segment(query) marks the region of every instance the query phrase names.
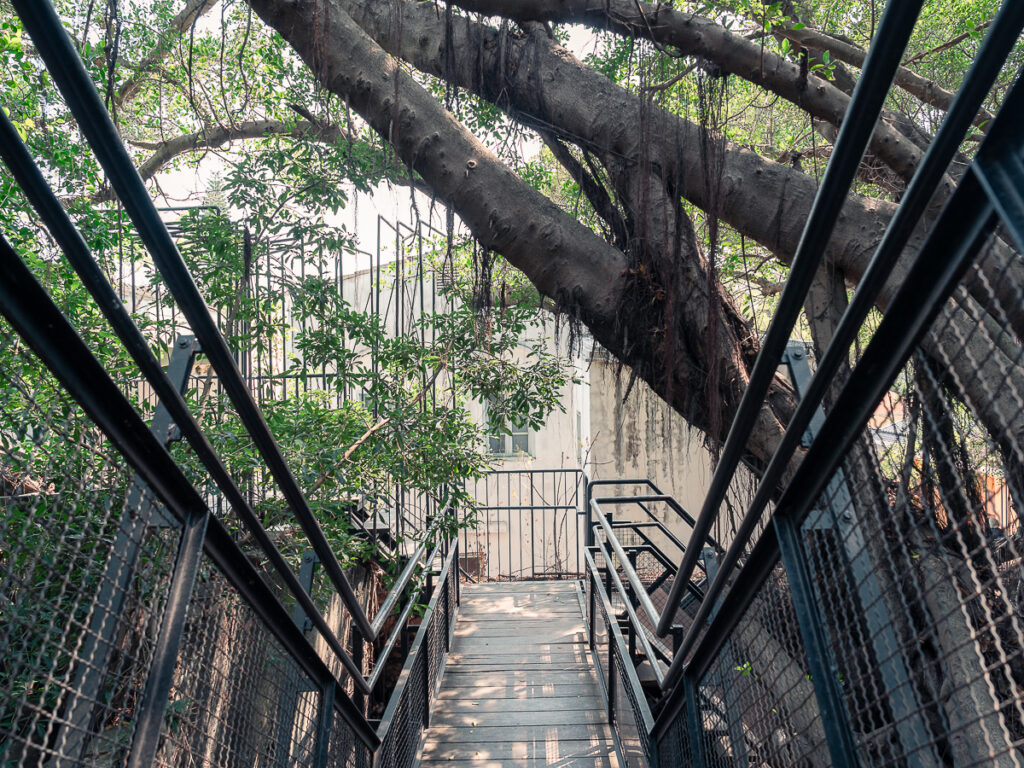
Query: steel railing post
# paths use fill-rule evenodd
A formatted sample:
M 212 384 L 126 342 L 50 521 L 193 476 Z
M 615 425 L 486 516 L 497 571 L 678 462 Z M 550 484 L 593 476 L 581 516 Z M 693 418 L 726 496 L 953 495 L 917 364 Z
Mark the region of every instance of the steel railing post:
M 594 535 L 591 505 L 592 495 L 592 490 L 591 483 L 587 482 L 585 488 L 585 505 L 583 513 L 585 524 L 585 545 L 587 548 L 594 546 Z
M 684 675 L 682 683 L 684 687 L 686 706 L 687 725 L 691 751 L 692 768 L 704 768 L 707 764 L 704 747 L 702 719 L 699 707 L 698 682 L 688 675 Z
M 901 647 L 879 577 L 879 566 L 854 515 L 855 509 L 844 471 L 838 468 L 822 499 L 826 502 L 821 509 L 811 513 L 806 522 L 807 528 L 832 533 L 845 560 L 842 565 L 848 569 L 855 592 L 854 598 L 859 604 L 856 609 L 864 618 L 874 657 L 873 662 L 890 693 L 888 697 L 897 734 L 911 768 L 926 764 L 932 754 L 932 740 L 924 715 L 925 711 L 903 654 L 897 650 Z M 812 376 L 803 341 L 791 340 L 782 361 L 786 366 L 791 381 L 799 397 L 805 397 Z M 807 427 L 802 443 L 808 448 L 824 422 L 824 411 L 819 406 Z M 843 514 L 838 514 L 842 510 L 851 510 Z
M 822 618 L 814 599 L 813 587 L 800 536 L 799 525 L 786 515 L 780 514 L 772 518 L 778 539 L 781 559 L 788 577 L 791 596 L 805 650 L 812 683 L 821 713 L 821 718 L 833 764 L 838 768 L 857 768 L 859 764 L 856 743 L 843 701 L 838 668 L 829 647 Z
M 315 569 L 319 561 L 314 550 L 309 549 L 304 552 L 300 567 L 299 580 L 301 587 L 312 597 Z M 310 632 L 313 627 L 313 621 L 297 601 L 293 609 L 293 618 L 297 626 L 304 632 Z
M 597 587 L 599 576 L 596 572 L 592 570 L 588 561 L 585 566 L 588 580 L 589 602 L 589 647 L 592 652 L 596 649 L 596 636 L 597 620 L 596 616 L 597 604 Z
M 357 669 L 362 673 L 363 669 L 364 655 L 364 636 L 357 626 L 354 621 L 351 625 L 351 657 Z M 364 693 L 360 690 L 358 686 L 354 686 L 354 692 L 353 701 L 361 713 L 366 714 L 366 701 Z
M 145 519 L 144 508 L 148 507 L 159 518 L 163 513 L 145 498 L 147 490 L 145 483 L 136 473 L 132 476 L 131 488 L 119 528 L 111 549 L 112 555 L 105 572 L 90 622 L 89 631 L 85 634 L 79 656 L 81 660 L 71 689 L 74 697 L 67 711 L 66 739 L 59 751 L 75 762 L 84 758 L 89 742 L 89 726 L 95 710 L 90 695 L 81 696 L 84 691 L 100 691 L 110 655 L 115 643 L 113 635 L 116 631 L 124 600 L 135 572 L 135 567 L 146 531 L 138 528 L 138 520 Z M 181 336 L 176 341 L 167 369 L 168 378 L 178 391 L 185 393 L 198 345 L 193 336 Z M 169 443 L 173 421 L 165 404 L 161 400 L 155 409 L 150 428 L 154 436 L 164 444 Z M 154 521 L 150 525 L 167 525 L 170 521 Z M 54 763 L 61 765 L 63 756 Z
M 330 755 L 330 740 L 333 723 L 333 703 L 335 695 L 336 683 L 332 681 L 320 689 L 320 702 L 319 700 L 314 768 L 326 768 Z
M 202 557 L 207 525 L 210 519 L 209 512 L 204 509 L 194 511 L 184 522 L 179 548 L 173 570 L 168 598 L 165 606 L 141 703 L 135 719 L 136 723 L 126 763 L 126 768 L 147 768 L 154 763 L 160 742 L 160 738 L 191 596 Z
M 615 665 L 614 640 L 614 634 L 612 626 L 613 617 L 607 616 L 608 630 L 608 678 L 607 693 L 608 697 L 607 706 L 607 715 L 609 723 L 614 725 L 615 721 L 615 701 L 617 694 L 617 685 Z
M 430 662 L 429 631 L 427 631 L 422 639 L 419 650 L 423 655 L 423 699 L 424 703 L 423 710 L 423 728 L 429 728 L 430 722 L 430 709 L 431 705 L 430 676 L 429 670 Z M 430 620 L 429 616 L 425 616 L 423 620 L 428 621 Z

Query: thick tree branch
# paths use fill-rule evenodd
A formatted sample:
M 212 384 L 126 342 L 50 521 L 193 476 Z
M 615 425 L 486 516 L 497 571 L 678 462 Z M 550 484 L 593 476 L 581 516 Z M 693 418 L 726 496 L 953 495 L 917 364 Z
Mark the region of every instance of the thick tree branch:
M 454 0 L 455 4 L 468 10 L 520 20 L 580 23 L 676 47 L 680 52 L 707 60 L 726 73 L 735 74 L 784 98 L 817 118 L 839 127 L 848 107 L 850 97 L 828 81 L 813 74 L 802 74 L 799 65 L 764 49 L 761 45 L 698 15 L 675 10 L 667 5 L 628 0 Z M 922 151 L 891 125 L 879 122 L 869 148 L 908 183 L 921 160 Z
M 628 276 L 626 256 L 559 208 L 508 169 L 355 24 L 338 0 L 331 0 L 325 10 L 323 0 L 249 0 L 254 10 L 287 39 L 326 86 L 342 97 L 377 131 L 389 139 L 399 156 L 427 181 L 442 199 L 453 207 L 485 246 L 503 254 L 511 264 L 525 273 L 543 295 L 554 297 L 561 307 L 586 323 L 599 343 L 625 362 L 634 362 L 632 351 L 658 346 L 659 329 L 651 327 L 652 313 L 622 311 Z M 683 386 L 700 382 L 702 359 L 680 354 L 671 366 L 650 359 L 640 374 L 680 412 L 689 416 L 696 427 L 707 430 L 707 412 L 698 406 L 705 393 L 699 386 Z M 741 391 L 747 372 L 735 363 L 743 357 L 735 342 L 728 342 L 730 327 L 725 323 L 718 341 L 728 349 L 717 358 L 728 370 L 719 378 L 735 391 Z M 751 451 L 757 460 L 766 461 L 781 433 L 776 416 L 767 408 L 763 421 L 776 427 L 752 442 Z M 696 301 L 686 309 L 702 322 L 706 317 Z M 324 47 L 315 37 L 316 30 L 332 44 Z
M 249 140 L 276 136 L 320 142 L 340 148 L 349 143 L 357 143 L 362 140 L 352 133 L 337 126 L 316 124 L 306 120 L 295 122 L 275 120 L 257 120 L 238 123 L 232 126 L 219 125 L 159 142 L 151 142 L 139 140 L 127 140 L 131 145 L 154 152 L 137 168 L 144 181 L 153 178 L 169 163 L 183 154 L 222 147 L 234 141 Z M 419 178 L 390 178 L 391 182 L 404 186 L 410 186 L 429 196 L 433 194 L 432 189 Z M 93 198 L 95 202 L 107 202 L 114 199 L 113 190 L 105 188 Z
M 798 30 L 784 27 L 777 27 L 776 31 L 799 46 L 819 51 L 828 51 L 833 58 L 859 68 L 863 66 L 867 52 L 857 46 L 843 41 L 818 30 L 807 27 Z M 897 69 L 894 82 L 903 89 L 923 102 L 943 110 L 949 110 L 955 95 L 935 82 L 916 74 L 906 67 L 902 66 Z M 993 115 L 982 107 L 974 121 L 974 125 L 981 127 L 993 119 Z
M 710 205 L 697 125 L 648 104 L 584 65 L 544 35 L 513 36 L 465 17 L 447 28 L 428 3 L 373 3 L 368 0 L 336 0 L 379 44 L 422 70 L 470 90 L 503 108 L 526 125 L 541 125 L 603 157 L 656 158 L 651 170 L 674 182 L 677 193 L 705 211 Z M 796 249 L 817 189 L 815 181 L 799 171 L 765 160 L 754 153 L 727 144 L 724 151 L 716 210 L 719 217 L 787 262 Z M 1003 429 L 1004 413 L 1020 413 L 1011 430 L 1024 436 L 1024 413 L 1012 406 L 1012 387 L 990 386 L 1011 376 L 1024 387 L 1024 372 L 1011 356 L 992 354 L 981 336 L 970 331 L 974 324 L 962 311 L 950 310 L 941 326 L 943 331 L 925 342 L 936 356 L 944 354 L 939 338 L 952 350 L 968 338 L 971 352 L 954 360 L 975 402 L 984 405 L 992 429 Z M 850 196 L 834 227 L 827 255 L 850 280 L 856 281 L 865 269 L 897 206 L 881 200 Z M 1004 248 L 996 248 L 981 266 L 988 279 L 971 281 L 970 289 L 981 306 L 990 306 L 993 292 L 1003 307 L 1018 307 L 1017 292 L 1024 283 L 1024 262 Z M 919 249 L 928 225 L 926 220 L 915 234 L 877 303 L 884 310 L 904 278 L 911 259 Z M 1024 313 L 1011 313 L 1010 322 L 1023 338 Z M 466 51 L 473 55 L 449 55 L 448 51 Z M 400 21 L 392 17 L 396 10 L 402 14 Z

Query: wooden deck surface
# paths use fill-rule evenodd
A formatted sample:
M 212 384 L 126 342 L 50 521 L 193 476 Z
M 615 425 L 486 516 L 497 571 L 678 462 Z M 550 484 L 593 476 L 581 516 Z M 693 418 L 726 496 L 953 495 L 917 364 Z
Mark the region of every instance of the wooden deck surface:
M 423 768 L 619 768 L 596 677 L 588 657 L 581 609 L 573 582 L 519 582 L 462 586 L 462 601 L 455 630 L 455 639 L 424 743 L 421 764 Z

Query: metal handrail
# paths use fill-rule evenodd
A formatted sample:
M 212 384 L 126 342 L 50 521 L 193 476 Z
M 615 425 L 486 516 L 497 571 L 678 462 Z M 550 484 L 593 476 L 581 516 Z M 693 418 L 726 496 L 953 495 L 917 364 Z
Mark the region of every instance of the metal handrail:
M 848 360 L 849 347 L 884 286 L 930 201 L 936 187 L 956 153 L 963 135 L 968 130 L 984 99 L 1024 26 L 1024 4 L 1007 2 L 1003 6 L 959 90 L 956 98 L 906 192 L 833 335 L 759 484 L 753 500 L 737 531 L 733 544 L 723 559 L 720 576 L 710 587 L 708 593 L 715 599 L 725 584 L 726 575 L 734 568 L 786 468 L 840 366 Z
M 778 508 L 790 519 L 801 520 L 859 435 L 872 412 L 941 308 L 941 299 L 949 295 L 998 221 L 992 199 L 983 191 L 984 168 L 993 154 L 1001 153 L 1024 118 L 1024 77 L 1019 77 L 978 152 L 976 159 L 945 207 L 854 371 L 778 503 Z M 706 619 L 716 596 L 721 592 L 728 572 L 723 566 L 710 587 L 693 626 L 678 650 L 663 687 L 667 691 L 683 674 L 683 660 L 697 641 L 700 623 Z M 739 579 L 729 594 L 743 588 L 752 590 L 757 587 Z
M 422 591 L 422 584 L 419 588 L 411 593 L 383 648 L 374 661 L 374 668 L 369 679 L 368 684 L 370 691 L 375 690 L 391 654 L 412 610 L 416 605 Z M 397 583 L 392 589 L 377 615 L 386 619 L 397 601 L 392 602 L 390 607 L 386 607 L 392 596 L 401 592 Z M 428 565 L 434 561 L 443 548 L 444 542 L 438 542 L 425 561 Z M 419 566 L 419 558 L 410 558 L 410 564 Z M 409 582 L 408 577 L 401 588 L 402 591 Z M 409 570 L 408 564 L 405 571 Z
M 616 589 L 622 597 L 629 619 L 633 626 L 635 634 L 640 641 L 643 650 L 652 667 L 657 681 L 660 687 L 664 679 L 664 675 L 657 661 L 657 657 L 647 635 L 646 629 L 641 622 L 630 600 L 626 590 L 618 574 L 617 569 L 612 566 L 612 559 L 604 544 L 609 543 L 607 539 L 603 544 L 598 545 L 605 559 L 609 575 Z M 636 573 L 630 566 L 627 560 L 620 559 L 628 579 L 630 572 Z M 656 621 L 656 615 L 650 614 L 652 621 Z
M 8 117 L 0 109 L 0 155 L 23 191 L 140 370 L 207 471 L 274 570 L 324 638 L 329 648 L 354 676 L 357 668 L 285 560 L 201 429 L 177 388 L 172 383 L 96 261 L 84 239 L 55 195 Z M 356 685 L 363 686 L 358 677 Z
M 659 636 L 665 636 L 671 628 L 665 617 L 672 615 L 682 598 L 683 586 L 693 573 L 702 546 L 717 516 L 784 352 L 845 201 L 847 191 L 855 178 L 907 43 L 924 0 L 904 0 L 886 6 L 875 41 L 868 52 L 865 63 L 846 112 L 857 118 L 843 120 L 834 147 L 791 264 L 789 275 L 752 370 L 724 444 L 702 508 L 695 523 L 690 548 L 684 553 L 663 617 L 657 629 Z
M 585 567 L 590 576 L 591 586 L 595 594 L 600 600 L 604 613 L 609 619 L 609 628 L 610 640 L 615 642 L 619 648 L 619 654 L 621 658 L 628 659 L 628 652 L 618 627 L 611 619 L 614 615 L 614 609 L 598 575 L 598 568 L 588 548 L 583 550 Z M 634 698 L 639 707 L 645 730 L 649 733 L 654 729 L 655 722 L 635 670 L 630 663 L 625 670 L 634 694 Z
M 378 739 L 383 740 L 391 726 L 398 708 L 403 690 L 408 683 L 408 674 L 417 654 L 426 646 L 426 634 L 428 622 L 424 621 L 420 626 L 410 648 L 409 654 L 391 697 L 378 725 L 376 733 Z M 445 587 L 450 570 L 457 566 L 458 554 L 458 544 L 456 539 L 439 574 L 437 585 L 427 606 L 427 614 L 432 617 L 436 615 L 436 607 L 442 591 Z
M 657 525 L 661 530 L 677 548 L 684 552 L 687 548 L 677 536 L 661 521 L 652 512 L 643 502 L 652 501 L 666 501 L 670 500 L 674 501 L 673 497 L 662 494 L 656 497 L 600 497 L 593 500 L 601 504 L 624 504 L 635 503 L 644 511 L 651 520 L 653 524 Z
M 384 624 L 396 606 L 401 595 L 415 574 L 426 551 L 429 540 L 439 525 L 439 519 L 435 519 L 424 533 L 423 539 L 408 561 L 380 607 L 372 623 L 373 635 L 370 639 L 376 639 Z M 426 562 L 431 562 L 437 551 L 436 547 Z M 446 506 L 441 514 L 444 515 L 451 508 Z
M 636 593 L 636 598 L 654 623 L 660 620 L 661 615 L 650 600 L 645 587 L 634 569 L 628 565 L 628 557 L 596 500 L 591 500 L 591 507 L 604 531 L 606 539 L 611 545 L 615 553 L 624 565 L 624 570 L 631 585 Z
M 78 122 L 79 127 L 107 175 L 113 188 L 197 338 L 244 425 L 356 625 L 367 638 L 375 639 L 371 625 L 309 505 L 236 365 L 235 361 L 125 148 L 82 61 L 50 3 L 33 0 L 13 0 L 13 4 L 55 83 Z
M 589 481 L 587 487 L 588 499 L 593 497 L 593 488 L 599 486 L 616 486 L 639 485 L 645 486 L 653 492 L 653 496 L 647 497 L 624 496 L 620 497 L 602 497 L 602 501 L 612 501 L 616 499 L 624 499 L 630 501 L 639 499 L 639 504 L 653 519 L 653 513 L 644 507 L 644 498 L 654 501 L 664 501 L 692 529 L 697 522 L 678 501 L 675 497 L 664 493 L 650 478 L 627 478 L 615 479 L 609 478 Z M 723 547 L 710 535 L 706 537 L 706 542 L 720 551 L 724 551 Z
M 206 504 L 167 451 L 166 447 L 157 439 L 7 241 L 0 234 L 0 264 L 5 278 L 0 282 L 0 311 L 26 342 L 159 499 L 183 524 L 202 515 L 205 533 L 200 544 L 227 580 L 233 585 L 311 679 L 324 688 L 335 686 L 335 709 L 358 736 L 372 750 L 380 741 L 317 653 L 217 517 L 210 514 Z

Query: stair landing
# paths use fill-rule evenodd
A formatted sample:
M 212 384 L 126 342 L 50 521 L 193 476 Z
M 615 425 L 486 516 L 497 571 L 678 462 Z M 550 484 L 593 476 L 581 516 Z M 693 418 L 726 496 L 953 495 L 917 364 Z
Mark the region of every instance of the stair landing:
M 598 682 L 588 654 L 583 617 L 575 582 L 517 582 L 464 585 L 453 644 L 422 751 L 421 768 L 544 768 L 619 768 Z

